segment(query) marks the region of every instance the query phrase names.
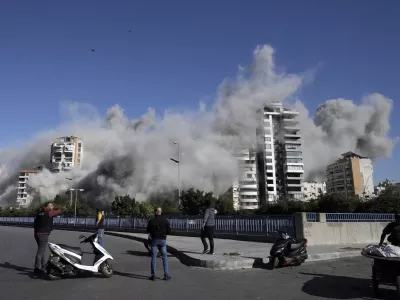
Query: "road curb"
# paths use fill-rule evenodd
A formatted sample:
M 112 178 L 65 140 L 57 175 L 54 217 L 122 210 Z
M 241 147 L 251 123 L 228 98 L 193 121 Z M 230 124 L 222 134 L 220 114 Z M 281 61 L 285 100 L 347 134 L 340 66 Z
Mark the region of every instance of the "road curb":
M 227 256 L 225 259 L 205 260 L 192 257 L 172 246 L 168 245 L 167 247 L 167 251 L 176 257 L 184 264 L 188 266 L 205 268 L 215 270 L 237 270 L 255 268 L 267 268 L 269 258 L 257 258 L 235 257 L 231 257 Z M 361 251 L 344 251 L 338 252 L 316 254 L 309 254 L 309 258 L 305 262 L 312 262 L 323 261 L 361 256 Z M 125 238 L 141 242 L 146 243 L 147 239 L 140 237 L 125 234 L 116 232 L 105 232 L 105 234 L 118 237 Z

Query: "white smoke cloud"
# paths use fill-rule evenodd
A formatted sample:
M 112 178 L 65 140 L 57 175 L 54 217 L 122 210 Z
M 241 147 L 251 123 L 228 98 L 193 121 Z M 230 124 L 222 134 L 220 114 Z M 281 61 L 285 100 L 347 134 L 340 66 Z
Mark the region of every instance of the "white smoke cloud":
M 84 140 L 83 168 L 66 173 L 52 174 L 47 170 L 31 178 L 27 184 L 43 199 L 51 199 L 58 193 L 72 186 L 86 189 L 88 200 L 111 202 L 115 195 L 129 194 L 145 200 L 147 195 L 177 186 L 177 166 L 169 158 L 177 158 L 177 147 L 172 141 L 179 141 L 181 153 L 181 175 L 183 188 L 193 187 L 218 193 L 224 192 L 236 177 L 237 168 L 234 150 L 238 147 L 248 147 L 256 142 L 255 130 L 262 120 L 258 111 L 265 104 L 274 101 L 284 102 L 293 98 L 304 83 L 310 81 L 310 74 L 292 74 L 278 73 L 275 68 L 274 50 L 271 46 L 265 45 L 256 48 L 253 54 L 253 63 L 248 67 L 240 67 L 236 78 L 224 81 L 219 87 L 214 105 L 208 111 L 204 103 L 200 103 L 198 111 L 187 111 L 181 114 L 168 111 L 158 118 L 154 109 L 149 108 L 148 112 L 138 119 L 131 120 L 119 105 L 115 105 L 108 110 L 105 116 L 101 116 L 94 107 L 88 104 L 64 103 L 62 109 L 64 122 L 57 128 L 39 134 L 28 142 L 0 150 L 0 156 L 13 175 L 0 180 L 0 204 L 13 203 L 16 198 L 16 186 L 18 170 L 49 163 L 51 142 L 55 137 L 75 135 Z M 314 121 L 309 116 L 307 110 L 301 102 L 296 102 L 295 107 L 301 112 L 300 123 L 304 140 L 304 162 L 309 179 L 322 177 L 326 165 L 343 152 L 359 148 L 363 153 L 375 158 L 389 156 L 395 143 L 388 138 L 389 118 L 392 107 L 391 101 L 378 93 L 366 97 L 359 107 L 351 101 L 339 99 L 326 101 L 318 110 Z M 64 177 L 74 178 L 71 182 Z

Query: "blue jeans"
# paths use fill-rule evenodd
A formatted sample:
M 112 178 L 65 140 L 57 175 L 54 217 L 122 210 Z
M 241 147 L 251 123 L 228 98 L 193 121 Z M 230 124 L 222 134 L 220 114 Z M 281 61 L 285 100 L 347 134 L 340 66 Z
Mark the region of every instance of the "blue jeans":
M 163 260 L 164 275 L 169 275 L 168 270 L 168 264 L 167 251 L 166 240 L 158 239 L 154 239 L 152 240 L 151 249 L 152 256 L 151 261 L 151 276 L 155 275 L 156 271 L 156 261 L 159 248 L 161 252 L 162 262 Z
M 104 229 L 98 229 L 98 242 L 104 249 Z

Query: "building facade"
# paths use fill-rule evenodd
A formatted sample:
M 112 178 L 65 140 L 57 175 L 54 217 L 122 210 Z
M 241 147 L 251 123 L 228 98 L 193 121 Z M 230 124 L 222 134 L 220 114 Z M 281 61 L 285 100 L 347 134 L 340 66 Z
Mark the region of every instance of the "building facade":
M 258 183 L 258 178 L 256 162 L 256 151 L 253 149 L 241 149 L 237 151 L 236 155 L 238 162 L 238 170 L 239 178 L 234 182 L 233 187 L 233 205 L 235 210 L 242 209 L 257 209 L 259 206 Z
M 73 136 L 67 137 L 62 137 L 55 139 L 51 145 L 51 156 L 50 160 L 51 164 L 51 168 L 50 171 L 55 173 L 63 171 L 68 171 L 74 168 L 80 167 L 82 165 L 83 155 L 83 142 L 80 138 Z
M 304 196 L 304 200 L 308 201 L 316 198 L 321 195 L 326 194 L 327 191 L 325 182 L 304 182 L 303 184 Z
M 257 144 L 253 149 L 242 150 L 237 156 L 238 160 L 248 168 L 244 173 L 242 168 L 238 169 L 241 179 L 234 183 L 234 208 L 255 209 L 269 201 L 274 201 L 280 198 L 302 200 L 304 199 L 303 185 L 304 171 L 300 130 L 298 123 L 297 117 L 299 113 L 285 107 L 280 103 L 273 103 L 264 107 L 260 112 L 260 125 L 256 132 Z
M 32 195 L 30 195 L 27 184 L 28 180 L 33 176 L 34 176 L 40 172 L 41 172 L 42 168 L 43 167 L 38 167 L 32 170 L 21 170 L 19 174 L 17 191 L 17 195 L 16 206 L 19 208 L 23 207 L 27 207 L 31 204 L 33 199 Z
M 352 152 L 348 152 L 341 155 L 343 156 L 335 162 L 327 166 L 326 177 L 327 175 L 327 193 L 342 193 L 348 196 L 353 196 L 370 197 L 374 194 L 373 175 L 373 169 L 372 162 L 369 158 L 361 156 Z
M 299 113 L 283 106 L 282 103 L 274 103 L 264 107 L 263 116 L 263 126 L 258 131 L 258 136 L 259 148 L 262 153 L 259 157 L 261 161 L 258 167 L 266 169 L 259 171 L 260 176 L 259 181 L 265 182 L 265 199 L 260 201 L 273 201 L 282 198 L 300 200 L 304 198 L 303 190 L 304 166 L 302 155 L 302 150 L 300 130 L 297 118 Z M 264 191 L 260 191 L 261 195 Z

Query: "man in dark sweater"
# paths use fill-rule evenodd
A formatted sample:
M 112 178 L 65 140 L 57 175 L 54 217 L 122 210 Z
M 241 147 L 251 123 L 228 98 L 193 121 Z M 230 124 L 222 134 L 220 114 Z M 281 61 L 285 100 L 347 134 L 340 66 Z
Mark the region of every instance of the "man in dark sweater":
M 205 211 L 203 224 L 201 234 L 201 240 L 203 244 L 204 248 L 203 254 L 207 254 L 206 253 L 213 255 L 214 253 L 214 244 L 215 222 L 215 218 L 217 211 L 213 206 L 209 200 L 205 203 L 208 207 Z M 206 237 L 208 238 L 210 245 L 210 249 L 208 252 L 208 246 L 206 241 Z
M 39 274 L 42 272 L 47 260 L 44 254 L 45 254 L 46 249 L 48 242 L 49 236 L 53 228 L 53 217 L 58 215 L 61 213 L 61 209 L 54 210 L 54 206 L 52 202 L 48 202 L 41 210 L 36 216 L 34 223 L 34 235 L 38 248 L 35 260 L 35 266 L 34 273 Z
M 155 217 L 149 220 L 147 227 L 147 233 L 149 233 L 151 237 L 151 252 L 152 256 L 151 263 L 151 275 L 149 279 L 154 281 L 156 279 L 155 275 L 156 269 L 156 262 L 158 250 L 160 250 L 163 263 L 164 273 L 164 280 L 170 280 L 171 278 L 169 275 L 168 266 L 168 262 L 166 240 L 167 236 L 171 233 L 170 225 L 168 219 L 162 215 L 162 210 L 159 206 L 155 211 Z

